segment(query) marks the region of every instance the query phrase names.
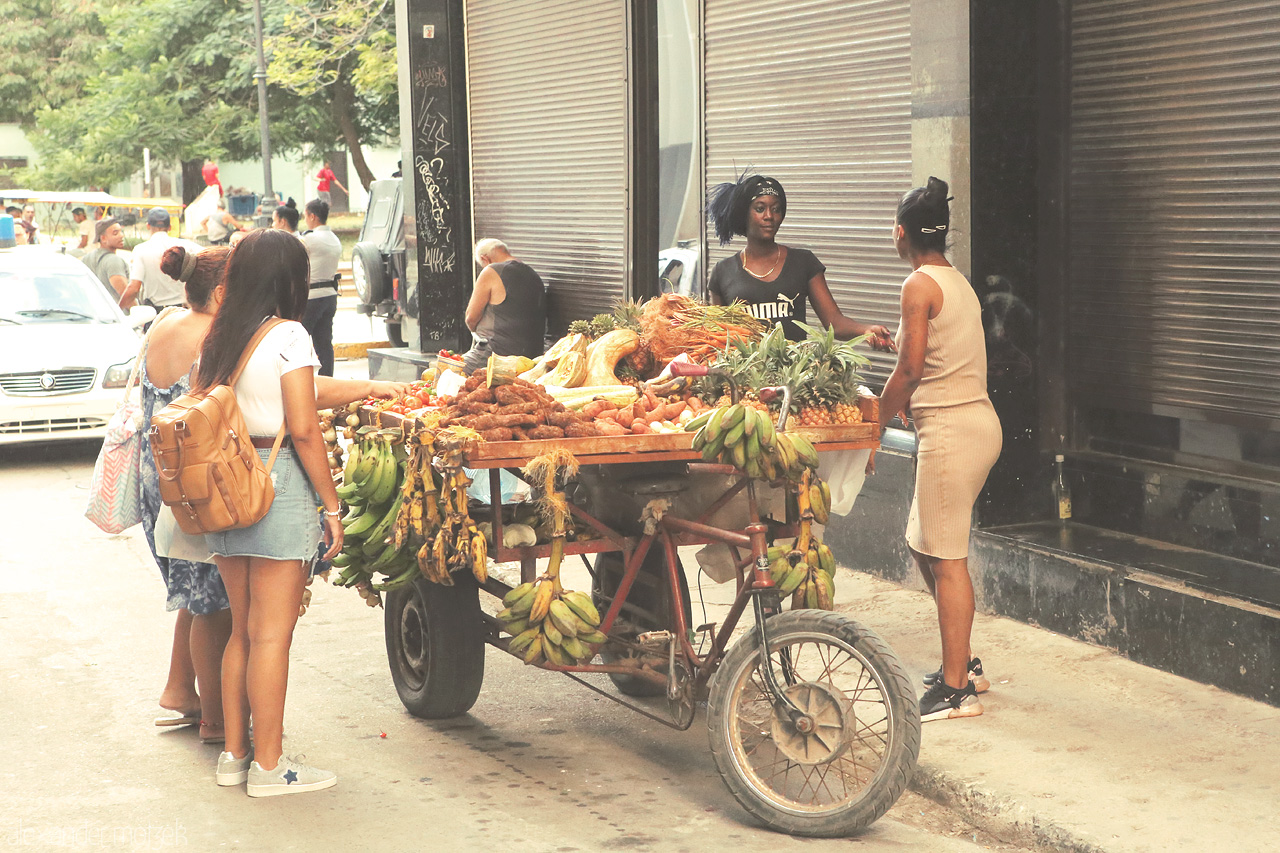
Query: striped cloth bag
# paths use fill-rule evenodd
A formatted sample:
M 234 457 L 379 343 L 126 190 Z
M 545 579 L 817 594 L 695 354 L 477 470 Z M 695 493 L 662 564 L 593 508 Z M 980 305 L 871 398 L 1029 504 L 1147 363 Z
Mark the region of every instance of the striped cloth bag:
M 89 501 L 84 515 L 103 531 L 109 533 L 120 533 L 141 522 L 141 470 L 142 435 L 144 428 L 142 406 L 133 395 L 147 351 L 148 332 L 133 365 L 121 402 L 108 424 L 105 438 L 96 462 L 89 489 Z M 168 308 L 151 324 L 153 330 L 161 318 L 170 312 Z

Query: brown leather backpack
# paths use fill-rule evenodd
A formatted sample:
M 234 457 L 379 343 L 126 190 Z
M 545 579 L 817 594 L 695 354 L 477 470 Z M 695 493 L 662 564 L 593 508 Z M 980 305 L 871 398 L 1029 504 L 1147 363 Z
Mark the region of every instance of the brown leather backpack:
M 273 318 L 263 323 L 247 346 L 227 383 L 201 393 L 182 395 L 152 417 L 148 435 L 159 478 L 160 499 L 172 509 L 179 527 L 187 534 L 194 535 L 247 527 L 261 520 L 270 509 L 275 493 L 269 474 L 287 430 L 282 424 L 265 467 L 253 446 L 232 389 L 264 336 L 283 320 Z

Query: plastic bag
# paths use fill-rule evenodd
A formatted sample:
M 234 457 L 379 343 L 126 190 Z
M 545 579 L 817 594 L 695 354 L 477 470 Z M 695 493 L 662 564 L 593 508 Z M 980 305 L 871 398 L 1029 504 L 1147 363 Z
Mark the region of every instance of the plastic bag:
M 870 449 L 819 451 L 819 464 L 818 473 L 821 478 L 827 481 L 831 491 L 831 503 L 830 512 L 835 515 L 846 516 L 853 508 L 855 501 L 865 482 L 865 468 L 870 455 Z

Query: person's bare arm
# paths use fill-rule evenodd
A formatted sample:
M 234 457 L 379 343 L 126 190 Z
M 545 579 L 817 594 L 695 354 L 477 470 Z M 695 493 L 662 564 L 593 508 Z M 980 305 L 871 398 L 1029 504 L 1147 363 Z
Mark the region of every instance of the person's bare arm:
M 490 267 L 486 267 L 480 274 L 475 285 L 464 316 L 465 323 L 473 333 L 476 329 L 490 300 L 494 280 L 499 277 L 497 272 Z
M 83 250 L 87 247 L 89 240 L 88 234 L 81 234 L 79 243 L 78 248 Z
M 109 280 L 110 284 L 118 296 L 122 296 L 127 288 L 129 283 L 128 279 L 123 275 L 109 275 Z
M 329 547 L 323 558 L 330 559 L 341 549 L 343 541 L 343 528 L 337 515 L 340 505 L 328 460 L 328 452 L 316 417 L 317 405 L 314 367 L 293 369 L 280 377 L 286 426 L 296 454 L 325 509 L 324 523 L 325 529 L 324 538 Z
M 843 315 L 830 292 L 824 273 L 819 272 L 809 281 L 809 299 L 823 327 L 829 327 L 835 330 L 837 338 L 845 340 L 868 335 L 868 343 L 872 348 L 883 351 L 892 351 L 893 343 L 889 330 L 883 325 L 864 324 Z
M 344 194 L 350 195 L 349 190 L 340 182 L 339 182 L 336 177 L 331 178 L 332 183 L 342 190 Z
M 925 274 L 917 272 L 910 275 L 904 284 L 900 301 L 902 315 L 901 342 L 896 365 L 882 392 L 880 403 L 879 421 L 882 427 L 888 424 L 893 418 L 907 409 L 911 397 L 923 377 L 929 318 L 941 310 L 942 294 L 936 282 Z
M 340 379 L 324 376 L 315 376 L 316 404 L 319 409 L 331 408 L 371 397 L 382 399 L 389 399 L 397 396 L 408 389 L 407 383 L 358 379 Z
M 142 281 L 133 278 L 127 285 L 121 294 L 119 302 L 119 307 L 126 312 L 136 304 L 137 297 L 142 287 Z

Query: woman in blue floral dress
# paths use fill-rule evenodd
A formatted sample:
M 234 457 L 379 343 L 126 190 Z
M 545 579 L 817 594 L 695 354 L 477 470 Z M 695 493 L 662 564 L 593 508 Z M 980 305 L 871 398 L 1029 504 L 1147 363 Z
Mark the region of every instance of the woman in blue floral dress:
M 167 586 L 167 610 L 177 612 L 168 679 L 158 704 L 177 715 L 156 719 L 156 725 L 179 725 L 199 722 L 202 741 L 221 742 L 224 736 L 221 691 L 221 660 L 232 627 L 227 593 L 215 564 L 170 558 L 156 555 L 155 532 L 156 520 L 162 504 L 156 467 L 144 430 L 141 458 L 143 531 Z M 168 313 L 155 323 L 148 336 L 144 367 L 140 372 L 143 415 L 148 424 L 151 416 L 190 389 L 190 374 L 217 307 L 212 293 L 222 277 L 232 250 L 219 246 L 195 253 L 175 245 L 163 255 L 161 270 L 184 283 L 189 309 Z

